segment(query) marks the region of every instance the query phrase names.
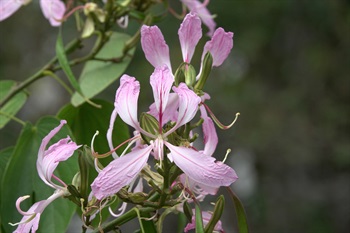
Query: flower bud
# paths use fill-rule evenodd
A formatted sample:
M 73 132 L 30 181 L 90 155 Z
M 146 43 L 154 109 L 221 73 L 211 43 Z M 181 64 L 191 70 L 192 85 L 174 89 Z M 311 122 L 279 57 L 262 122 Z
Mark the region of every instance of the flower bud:
M 147 132 L 153 135 L 157 135 L 159 130 L 159 123 L 155 117 L 147 113 L 143 112 L 140 117 L 140 124 L 141 128 L 145 130 Z M 142 137 L 144 141 L 145 141 L 149 144 L 152 139 L 142 134 L 141 135 Z
M 194 84 L 196 79 L 196 72 L 194 68 L 191 64 L 186 63 L 182 63 L 176 71 L 175 74 L 175 85 L 178 86 L 181 82 L 185 82 L 188 87 L 193 87 Z
M 201 71 L 200 76 L 197 83 L 196 82 L 195 89 L 198 90 L 202 90 L 212 69 L 213 59 L 213 58 L 210 52 L 207 52 L 204 57 L 202 64 L 202 68 Z
M 225 203 L 224 196 L 222 195 L 220 195 L 217 200 L 215 204 L 214 210 L 212 216 L 210 220 L 206 226 L 205 228 L 205 232 L 213 232 L 217 223 L 218 223 L 222 215 L 224 208 Z

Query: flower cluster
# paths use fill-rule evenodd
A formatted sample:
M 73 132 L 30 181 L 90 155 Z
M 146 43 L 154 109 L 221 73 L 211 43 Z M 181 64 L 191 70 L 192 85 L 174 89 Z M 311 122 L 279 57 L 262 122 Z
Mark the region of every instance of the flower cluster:
M 141 26 L 141 44 L 146 58 L 154 67 L 154 71 L 150 77 L 150 83 L 153 93 L 154 101 L 149 107 L 149 111 L 138 115 L 138 101 L 140 90 L 140 83 L 135 78 L 125 74 L 120 78 L 120 85 L 116 92 L 113 112 L 112 112 L 106 137 L 110 148 L 110 153 L 115 158 L 105 168 L 98 164 L 98 153 L 94 151 L 93 146 L 94 136 L 91 147 L 92 153 L 95 157 L 95 165 L 98 175 L 91 184 L 91 192 L 89 203 L 99 203 L 101 207 L 105 207 L 101 203 L 110 197 L 118 196 L 125 202 L 120 209 L 120 213 L 113 216 L 120 216 L 125 210 L 127 202 L 132 202 L 127 198 L 136 193 L 142 193 L 144 180 L 160 195 L 158 203 L 152 205 L 156 210 L 162 208 L 171 208 L 175 211 L 183 211 L 185 202 L 202 201 L 206 195 L 215 195 L 221 186 L 229 186 L 238 179 L 234 170 L 223 162 L 217 160 L 213 157 L 218 141 L 214 123 L 216 119 L 204 102 L 211 98 L 202 89 L 212 68 L 221 65 L 227 57 L 233 46 L 233 33 L 225 32 L 221 27 L 210 33 L 213 37 L 204 46 L 200 70 L 197 75 L 190 63 L 198 43 L 202 36 L 200 13 L 209 13 L 198 7 L 186 15 L 178 31 L 182 53 L 183 63 L 173 72 L 168 46 L 158 26 Z M 62 127 L 66 123 L 63 119 L 60 125 L 50 132 L 43 140 L 39 150 L 37 165 L 38 174 L 44 182 L 55 190 L 53 195 L 46 200 L 37 202 L 26 212 L 21 210 L 20 203 L 29 196 L 20 197 L 16 204 L 18 211 L 24 216 L 20 222 L 14 225 L 19 225 L 15 232 L 33 232 L 37 230 L 41 214 L 50 203 L 59 197 L 71 195 L 65 183 L 53 174 L 59 162 L 66 160 L 80 147 L 68 137 L 52 145 L 46 150 L 47 145 L 51 139 Z M 118 155 L 113 144 L 114 124 L 117 116 L 134 129 L 134 136 L 122 144 L 129 143 L 128 147 L 122 154 Z M 199 135 L 193 131 L 200 125 L 203 131 L 204 147 L 200 149 L 194 143 Z M 213 213 L 202 211 L 202 218 L 205 226 L 210 220 Z M 195 228 L 195 218 L 192 214 L 192 219 L 186 227 L 185 232 Z M 220 221 L 215 224 L 214 232 L 223 232 Z M 156 171 L 152 170 L 148 164 L 149 158 L 153 157 Z M 141 206 L 145 204 L 142 200 L 136 203 Z M 183 0 L 187 4 L 192 2 Z M 52 178 L 58 181 L 53 183 Z

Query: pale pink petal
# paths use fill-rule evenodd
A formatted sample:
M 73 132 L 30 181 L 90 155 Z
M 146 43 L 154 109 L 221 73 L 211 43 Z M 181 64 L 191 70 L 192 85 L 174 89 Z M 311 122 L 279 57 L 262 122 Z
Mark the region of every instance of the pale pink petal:
M 206 43 L 204 47 L 202 58 L 203 59 L 205 55 L 208 51 L 210 52 L 213 58 L 213 63 L 212 65 L 216 67 L 221 65 L 228 56 L 233 46 L 233 35 L 235 35 L 231 32 L 225 32 L 223 28 L 218 28 L 215 32 L 211 40 Z
M 124 74 L 120 79 L 120 85 L 116 93 L 115 101 L 114 105 L 117 112 L 123 121 L 136 129 L 140 128 L 137 116 L 137 106 L 140 89 L 140 85 L 138 81 L 133 77 Z
M 188 88 L 186 84 L 182 83 L 180 83 L 178 87 L 173 87 L 174 92 L 178 94 L 178 99 L 179 97 L 178 104 L 179 104 L 178 117 L 176 124 L 171 131 L 168 131 L 167 134 L 168 135 L 179 127 L 193 119 L 198 109 L 198 105 L 201 101 L 200 97 L 197 96 L 193 91 Z
M 135 150 L 125 155 L 114 160 L 110 163 L 99 173 L 97 177 L 91 185 L 92 191 L 96 198 L 100 200 L 116 193 L 123 187 L 131 182 L 140 172 L 144 166 L 145 166 L 153 146 L 149 146 L 142 149 Z
M 211 118 L 209 117 L 208 116 L 205 108 L 202 104 L 202 106 L 200 106 L 201 118 L 204 120 L 202 125 L 204 142 L 204 150 L 203 152 L 205 155 L 212 156 L 215 150 L 218 143 L 218 137 L 216 131 L 215 126 Z
M 26 1 L 22 0 L 0 0 L 0 21 L 2 21 L 6 19 L 16 12 Z
M 16 224 L 18 224 L 18 226 L 14 233 L 28 233 L 30 232 L 35 233 L 38 228 L 39 223 L 41 214 L 42 214 L 46 207 L 55 200 L 60 197 L 63 196 L 64 192 L 60 191 L 56 191 L 55 193 L 50 196 L 47 200 L 44 200 L 34 203 L 26 213 L 28 213 L 28 215 L 24 215 L 20 222 Z M 21 201 L 25 199 L 30 196 L 26 196 L 28 197 L 20 197 Z M 35 216 L 33 219 L 28 222 L 27 222 L 34 214 Z M 21 211 L 19 206 L 17 206 L 17 208 L 21 214 Z M 30 216 L 29 213 L 33 213 Z
M 198 42 L 202 36 L 201 22 L 199 18 L 196 14 L 192 13 L 188 13 L 182 23 L 178 32 L 180 42 L 182 51 L 183 61 L 189 64 L 191 60 L 195 50 L 195 48 L 198 43 Z
M 169 69 L 165 66 L 157 68 L 156 68 L 150 78 L 150 83 L 152 87 L 154 99 L 155 101 L 155 105 L 159 114 L 159 118 L 160 124 L 162 121 L 162 116 L 167 105 L 169 96 L 170 90 L 174 81 L 174 78 L 172 74 Z
M 171 152 L 168 156 L 171 161 L 172 161 L 189 177 L 200 184 L 203 184 L 212 187 L 228 186 L 237 180 L 237 176 L 234 170 L 230 167 L 220 162 L 215 162 L 215 158 L 205 155 L 204 154 L 189 148 L 183 147 L 178 147 L 166 142 L 164 143 Z
M 186 5 L 189 10 L 193 12 L 198 14 L 198 15 L 206 26 L 208 27 L 209 31 L 207 34 L 208 36 L 212 36 L 216 27 L 216 24 L 214 20 L 213 21 L 213 17 L 209 11 L 206 6 L 208 4 L 204 4 L 198 0 L 181 0 L 182 3 Z
M 52 175 L 59 162 L 66 160 L 71 156 L 76 149 L 80 147 L 73 142 L 71 142 L 69 137 L 62 139 L 58 142 L 49 147 L 46 151 L 45 149 L 50 141 L 60 130 L 66 122 L 65 120 L 61 120 L 60 125 L 55 128 L 43 139 L 38 152 L 38 158 L 36 163 L 39 176 L 46 184 L 54 188 L 58 187 L 52 183 L 51 180 Z
M 164 111 L 162 121 L 162 126 L 163 126 L 170 121 L 176 121 L 178 117 L 178 112 L 177 110 L 179 105 L 178 100 L 178 95 L 175 93 L 170 93 L 169 95 L 168 102 Z M 159 114 L 156 108 L 156 104 L 154 103 L 150 105 L 148 113 L 155 117 L 159 122 Z
M 193 210 L 193 214 L 191 222 L 192 223 L 188 223 L 185 228 L 184 231 L 186 233 L 191 230 L 194 229 L 195 229 L 195 210 Z M 208 224 L 212 216 L 212 214 L 206 211 L 202 211 L 202 215 L 203 223 L 204 227 Z M 218 232 L 223 233 L 224 231 L 222 227 L 222 224 L 220 220 L 219 220 L 215 226 L 214 229 L 215 232 Z
M 185 174 L 181 174 L 179 177 L 181 183 L 197 194 L 202 195 L 208 195 L 206 194 L 216 195 L 217 191 L 218 191 L 218 187 L 213 187 L 203 184 L 197 182 L 192 179 Z
M 169 48 L 165 41 L 163 36 L 160 30 L 157 26 L 149 26 L 143 25 L 141 29 L 141 42 L 142 48 L 145 54 L 146 58 L 155 68 L 160 67 L 164 65 L 168 66 L 168 67 L 172 73 L 172 71 L 169 53 Z
M 61 24 L 60 20 L 63 18 L 66 8 L 64 3 L 62 1 L 58 0 L 40 0 L 40 5 L 45 18 L 47 18 L 52 26 L 60 26 Z

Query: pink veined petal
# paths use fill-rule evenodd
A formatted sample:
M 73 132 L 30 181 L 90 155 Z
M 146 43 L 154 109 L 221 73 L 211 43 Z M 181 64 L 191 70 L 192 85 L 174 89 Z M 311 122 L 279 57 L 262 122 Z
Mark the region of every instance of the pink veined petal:
M 45 179 L 42 180 L 49 186 L 58 188 L 58 186 L 53 184 L 53 182 L 51 182 L 51 178 L 55 169 L 58 166 L 59 162 L 64 161 L 71 157 L 73 155 L 74 151 L 80 147 L 75 142 L 71 141 L 70 137 L 68 136 L 67 138 L 63 139 L 52 145 L 45 151 L 45 154 L 41 162 L 41 166 L 37 166 L 38 172 L 39 174 L 39 169 L 41 170 L 45 178 Z
M 208 36 L 212 36 L 216 27 L 216 24 L 214 20 L 213 21 L 213 17 L 205 5 L 208 5 L 201 2 L 198 0 L 181 0 L 182 3 L 186 5 L 189 10 L 193 12 L 198 14 L 198 15 L 206 26 L 207 26 L 209 30 L 207 34 Z
M 26 1 L 24 0 L 0 0 L 0 21 L 2 21 L 6 19 L 16 12 L 20 7 L 26 3 Z
M 43 14 L 49 21 L 52 26 L 60 26 L 61 24 L 60 20 L 63 18 L 66 8 L 64 3 L 62 1 L 58 0 L 40 0 L 40 4 Z
M 230 167 L 220 162 L 215 162 L 215 158 L 208 156 L 189 148 L 183 147 L 179 147 L 172 145 L 168 142 L 164 142 L 170 151 L 171 152 L 168 156 L 170 160 L 174 162 L 187 176 L 200 184 L 203 184 L 212 187 L 228 186 L 237 180 L 237 176 L 234 170 Z
M 150 153 L 152 149 L 152 146 L 149 146 L 142 149 L 135 150 L 125 155 L 114 160 L 108 165 L 99 173 L 97 177 L 91 185 L 92 191 L 96 198 L 100 200 L 116 193 L 123 187 L 131 182 L 139 173 L 146 164 Z
M 45 183 L 51 187 L 56 188 L 51 181 L 51 177 L 54 170 L 57 166 L 59 161 L 63 161 L 70 157 L 77 148 L 80 148 L 73 142 L 69 142 L 70 138 L 63 139 L 56 143 L 51 146 L 47 151 L 45 150 L 47 146 L 50 141 L 61 129 L 66 122 L 65 120 L 61 120 L 60 125 L 55 128 L 46 136 L 43 139 L 38 152 L 38 157 L 36 165 L 37 167 L 38 173 L 40 177 Z
M 33 216 L 34 215 L 24 215 L 20 222 L 19 221 L 18 226 L 14 233 L 28 233 L 30 232 L 35 233 L 38 228 L 40 217 L 42 213 L 48 205 L 58 198 L 59 197 L 63 196 L 64 192 L 57 191 L 59 192 L 56 192 L 52 195 L 46 200 L 44 200 L 34 203 L 27 212 L 27 213 L 31 213 L 35 214 L 35 216 L 31 221 L 27 222 L 25 222 Z
M 213 187 L 199 183 L 195 181 L 189 177 L 185 174 L 181 174 L 180 177 L 180 182 L 190 189 L 192 191 L 197 190 L 199 187 L 201 190 L 201 192 L 195 192 L 196 194 L 205 195 L 209 194 L 212 195 L 216 195 L 217 191 L 218 191 L 218 187 Z
M 196 14 L 192 13 L 188 13 L 190 14 L 187 14 L 180 27 L 178 33 L 181 46 L 182 54 L 184 63 L 185 62 L 190 63 L 191 60 L 195 50 L 195 48 L 198 43 L 198 42 L 202 36 L 201 22 L 199 18 Z
M 175 126 L 171 130 L 166 133 L 167 136 L 182 125 L 185 124 L 191 120 L 192 120 L 196 113 L 198 109 L 198 105 L 201 101 L 200 97 L 197 96 L 193 91 L 188 88 L 186 84 L 182 83 L 180 83 L 178 87 L 173 87 L 174 92 L 177 93 L 179 99 L 178 101 L 179 107 L 178 114 L 178 118 Z
M 155 70 L 151 76 L 150 79 L 150 83 L 152 87 L 153 93 L 154 98 L 156 107 L 159 114 L 159 115 L 158 119 L 162 125 L 162 116 L 167 105 L 169 96 L 170 90 L 174 81 L 174 78 L 172 74 L 169 69 L 165 66 L 162 67 L 156 68 L 155 69 Z
M 124 74 L 120 79 L 120 85 L 116 93 L 115 101 L 114 105 L 117 112 L 123 121 L 136 129 L 140 129 L 139 123 L 137 117 L 137 106 L 140 89 L 140 85 L 138 81 L 133 77 Z
M 168 67 L 172 73 L 171 63 L 170 62 L 169 48 L 164 39 L 163 35 L 160 30 L 157 26 L 149 26 L 143 25 L 141 29 L 141 42 L 142 48 L 145 54 L 146 58 L 155 68 L 160 67 L 164 65 L 168 66 Z
M 228 56 L 230 52 L 233 47 L 233 35 L 235 35 L 231 32 L 225 32 L 223 28 L 218 28 L 215 32 L 211 40 L 206 43 L 204 47 L 202 58 L 202 61 L 205 55 L 208 51 L 210 52 L 213 58 L 213 63 L 212 65 L 216 67 L 221 65 Z
M 162 126 L 163 126 L 170 121 L 176 121 L 178 117 L 178 112 L 177 110 L 179 105 L 178 100 L 178 95 L 175 93 L 170 93 L 169 95 L 168 102 L 166 106 L 165 110 L 162 117 Z M 150 105 L 148 113 L 155 117 L 159 122 L 159 114 L 156 108 L 156 107 L 155 103 L 154 103 Z
M 202 104 L 202 106 L 200 106 L 201 118 L 204 120 L 202 125 L 204 141 L 204 150 L 203 152 L 205 155 L 212 156 L 215 150 L 218 143 L 218 137 L 216 131 L 215 126 L 211 118 L 209 117 L 208 116 L 205 108 Z

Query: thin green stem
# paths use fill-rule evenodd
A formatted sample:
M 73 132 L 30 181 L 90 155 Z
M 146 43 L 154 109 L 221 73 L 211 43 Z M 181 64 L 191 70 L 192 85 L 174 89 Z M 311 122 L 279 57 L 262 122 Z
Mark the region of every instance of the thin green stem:
M 25 122 L 16 117 L 12 115 L 10 115 L 2 111 L 0 111 L 0 114 L 6 116 L 4 117 L 10 118 L 10 119 L 15 121 L 20 124 L 24 126 L 25 124 Z
M 45 76 L 49 76 L 55 79 L 70 95 L 73 95 L 73 93 L 72 89 L 69 88 L 68 85 L 65 84 L 57 75 L 50 71 L 47 70 L 43 72 Z

